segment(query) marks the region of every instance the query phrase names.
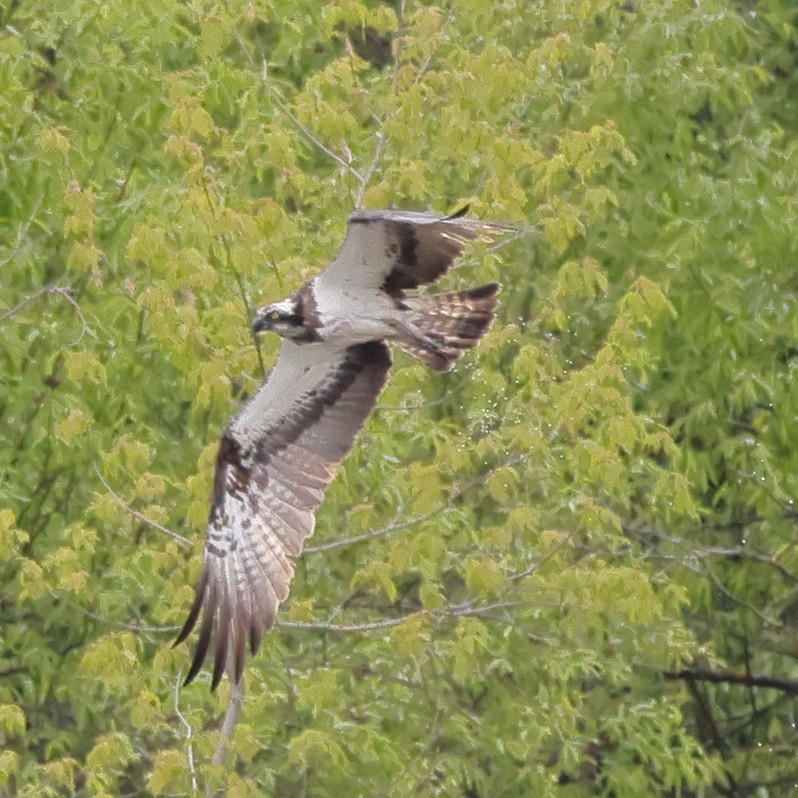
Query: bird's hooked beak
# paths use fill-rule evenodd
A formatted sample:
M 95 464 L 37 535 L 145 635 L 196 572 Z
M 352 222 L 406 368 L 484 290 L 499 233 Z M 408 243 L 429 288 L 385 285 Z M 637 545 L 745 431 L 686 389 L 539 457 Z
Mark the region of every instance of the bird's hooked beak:
M 258 309 L 253 321 L 252 326 L 253 332 L 256 333 L 272 329 L 273 323 L 276 319 L 280 318 L 280 314 L 268 306 Z

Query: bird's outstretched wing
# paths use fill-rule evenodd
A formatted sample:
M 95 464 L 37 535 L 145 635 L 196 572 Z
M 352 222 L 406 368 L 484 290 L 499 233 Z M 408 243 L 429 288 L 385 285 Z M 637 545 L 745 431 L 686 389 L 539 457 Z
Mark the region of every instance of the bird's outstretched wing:
M 509 227 L 464 217 L 468 210 L 467 206 L 448 217 L 426 213 L 384 210 L 358 211 L 349 216 L 346 237 L 334 261 L 325 268 L 317 279 L 321 285 L 329 283 L 341 286 L 351 285 L 365 288 L 384 289 L 390 294 L 401 295 L 402 291 L 435 281 L 449 269 L 468 241 L 489 241 L 493 236 L 514 229 Z
M 244 668 L 247 642 L 254 655 L 263 633 L 272 626 L 278 606 L 287 597 L 293 574 L 292 558 L 300 554 L 305 540 L 314 531 L 315 513 L 334 474 L 334 466 L 344 457 L 381 391 L 392 359 L 384 342 L 369 342 L 342 349 L 319 344 L 300 346 L 285 339 L 276 364 L 265 383 L 232 420 L 222 436 L 217 462 L 202 572 L 188 619 L 174 644 L 184 641 L 202 614 L 198 645 L 185 684 L 196 676 L 211 646 L 214 650 L 212 689 L 217 686 L 225 670 L 237 683 Z

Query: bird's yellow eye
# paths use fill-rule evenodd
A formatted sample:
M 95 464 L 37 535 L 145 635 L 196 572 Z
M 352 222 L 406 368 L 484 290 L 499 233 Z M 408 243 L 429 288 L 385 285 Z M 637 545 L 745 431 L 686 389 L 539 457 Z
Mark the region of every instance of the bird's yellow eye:
M 272 320 L 278 320 L 281 316 L 281 314 L 277 311 L 272 311 L 269 315 Z

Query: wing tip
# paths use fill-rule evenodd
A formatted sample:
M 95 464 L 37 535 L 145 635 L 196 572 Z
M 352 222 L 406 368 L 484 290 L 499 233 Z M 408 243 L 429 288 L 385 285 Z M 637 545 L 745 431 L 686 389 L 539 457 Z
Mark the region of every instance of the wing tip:
M 201 610 L 208 582 L 208 574 L 207 569 L 203 567 L 203 570 L 196 588 L 194 598 L 187 618 L 181 630 L 172 645 L 173 648 L 185 641 L 195 626 Z
M 442 217 L 441 221 L 449 221 L 459 219 L 465 216 L 469 212 L 471 207 L 470 203 L 467 203 L 458 210 L 451 214 L 447 216 Z

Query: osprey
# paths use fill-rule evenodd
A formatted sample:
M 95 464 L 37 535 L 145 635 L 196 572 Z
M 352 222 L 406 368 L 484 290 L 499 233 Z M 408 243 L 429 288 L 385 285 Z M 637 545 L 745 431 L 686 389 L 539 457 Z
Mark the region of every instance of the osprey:
M 252 327 L 257 331 L 271 330 L 283 337 L 279 355 L 269 376 L 224 429 L 218 451 L 202 571 L 189 615 L 174 645 L 185 640 L 202 614 L 197 648 L 185 684 L 195 678 L 212 643 L 215 650 L 211 690 L 215 689 L 225 671 L 238 683 L 244 669 L 246 642 L 254 656 L 264 632 L 272 627 L 279 604 L 286 599 L 294 571 L 292 562 L 314 530 L 315 514 L 334 473 L 383 389 L 392 359 L 385 341 L 392 341 L 438 371 L 449 371 L 463 351 L 475 345 L 493 321 L 498 284 L 436 295 L 406 293 L 436 280 L 447 271 L 469 240 L 483 241 L 508 228 L 463 217 L 468 207 L 450 216 L 382 210 L 356 212 L 349 217 L 347 235 L 334 261 L 287 299 L 259 308 Z

